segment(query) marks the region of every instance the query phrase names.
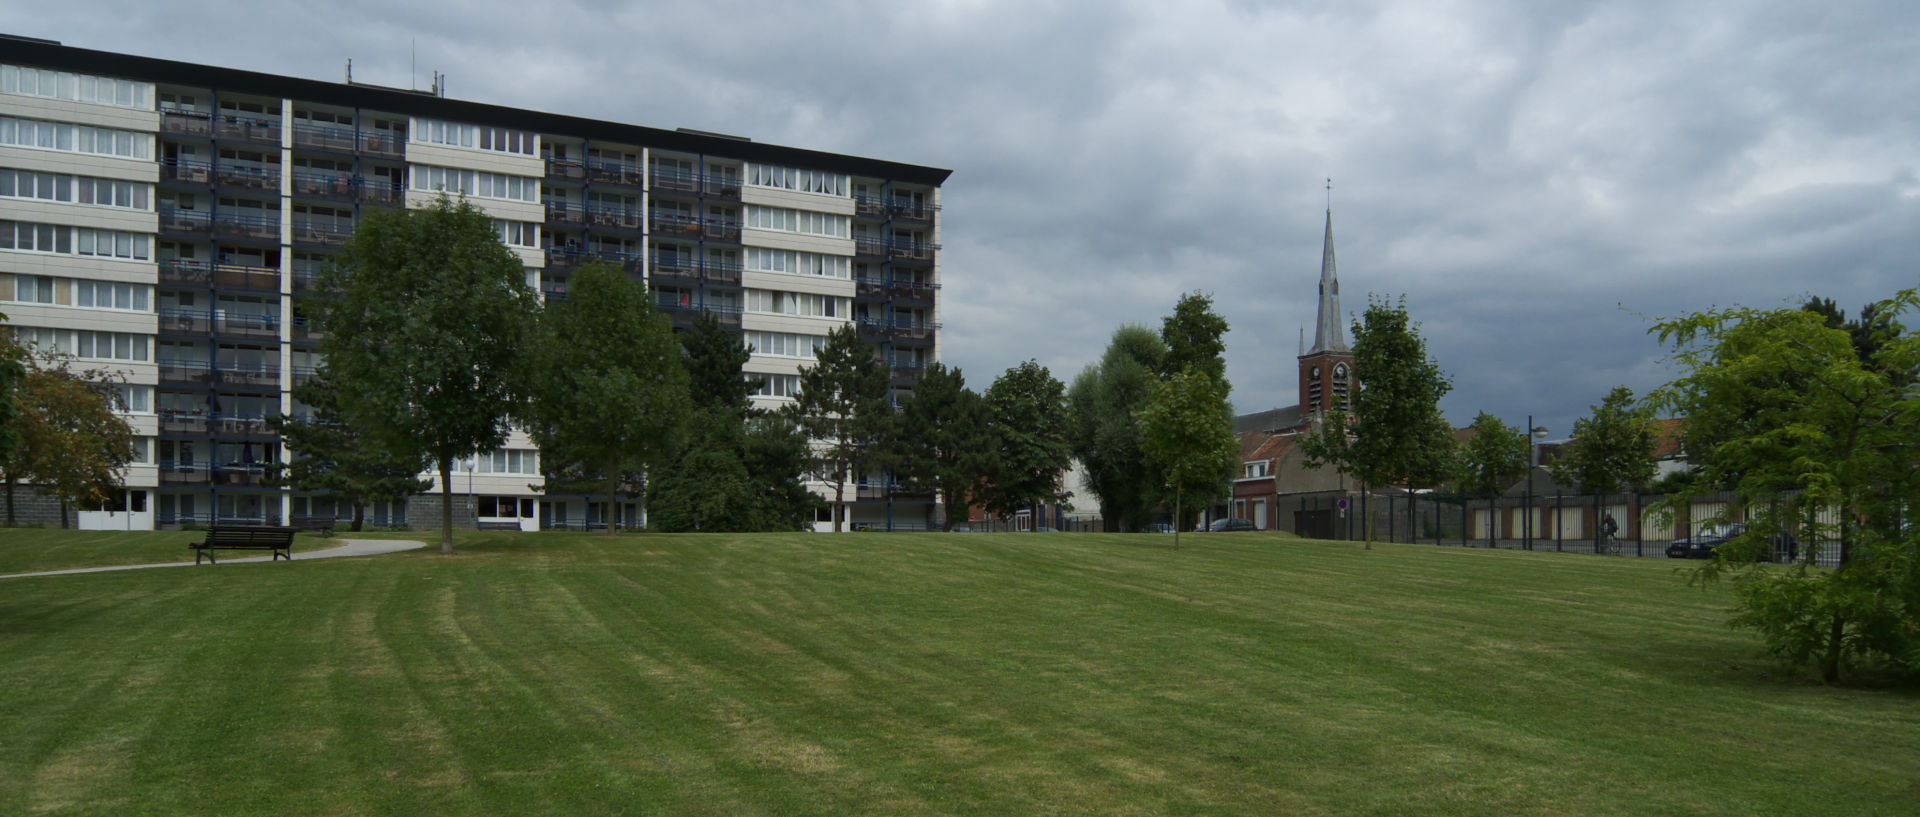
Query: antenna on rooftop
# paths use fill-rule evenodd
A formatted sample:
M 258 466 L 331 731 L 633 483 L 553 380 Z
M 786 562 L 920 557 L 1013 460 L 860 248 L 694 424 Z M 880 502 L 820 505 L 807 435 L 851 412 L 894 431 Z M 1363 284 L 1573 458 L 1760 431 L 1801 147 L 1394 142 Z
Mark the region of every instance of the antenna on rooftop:
M 417 37 L 410 38 L 410 83 L 409 88 L 412 90 L 417 90 Z
M 351 58 L 346 59 L 346 82 L 351 85 L 352 82 L 351 67 Z

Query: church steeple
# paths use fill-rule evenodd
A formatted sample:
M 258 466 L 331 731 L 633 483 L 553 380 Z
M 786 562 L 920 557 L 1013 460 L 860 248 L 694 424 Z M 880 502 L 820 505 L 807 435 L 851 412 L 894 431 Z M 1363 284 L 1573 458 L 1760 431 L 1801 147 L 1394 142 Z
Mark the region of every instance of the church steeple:
M 1358 378 L 1353 366 L 1354 358 L 1345 336 L 1339 302 L 1339 287 L 1331 221 L 1329 180 L 1329 206 L 1327 210 L 1319 288 L 1318 310 L 1314 344 L 1299 356 L 1300 408 L 1303 417 L 1319 417 L 1330 411 L 1347 407 L 1349 394 Z
M 1325 352 L 1350 352 L 1342 327 L 1339 300 L 1339 286 L 1331 220 L 1330 207 L 1326 213 L 1326 220 L 1319 286 L 1318 314 L 1314 344 L 1306 354 Z

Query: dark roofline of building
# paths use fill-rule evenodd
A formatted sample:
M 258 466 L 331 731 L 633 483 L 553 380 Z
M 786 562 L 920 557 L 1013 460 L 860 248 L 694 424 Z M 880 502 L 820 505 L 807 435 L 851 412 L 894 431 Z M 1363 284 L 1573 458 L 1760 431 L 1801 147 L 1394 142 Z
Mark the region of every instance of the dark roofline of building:
M 4 61 L 36 67 L 294 99 L 314 103 L 505 127 L 676 151 L 793 166 L 937 186 L 952 174 L 950 170 L 674 130 L 619 123 L 441 97 L 427 92 L 388 88 L 360 83 L 344 84 L 66 46 L 56 42 L 8 36 Z

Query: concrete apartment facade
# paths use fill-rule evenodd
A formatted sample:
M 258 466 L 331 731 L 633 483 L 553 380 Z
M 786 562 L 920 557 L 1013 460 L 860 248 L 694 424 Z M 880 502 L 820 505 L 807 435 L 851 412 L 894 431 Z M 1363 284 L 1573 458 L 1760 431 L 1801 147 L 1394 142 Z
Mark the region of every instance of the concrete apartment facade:
M 443 193 L 463 196 L 488 213 L 544 298 L 565 298 L 569 272 L 587 260 L 611 261 L 644 281 L 677 327 L 709 312 L 756 350 L 746 368 L 762 382 L 755 403 L 770 409 L 793 399 L 799 373 L 831 328 L 855 322 L 890 367 L 896 390 L 909 390 L 923 368 L 940 358 L 940 189 L 948 170 L 761 143 L 718 134 L 653 128 L 509 108 L 360 83 L 333 83 L 75 48 L 41 40 L 0 38 L 0 311 L 21 339 L 70 354 L 84 367 L 117 371 L 140 456 L 127 472 L 121 513 L 90 515 L 94 524 L 140 529 L 220 522 L 281 524 L 350 514 L 330 497 L 271 488 L 266 477 L 288 454 L 266 419 L 306 414 L 290 391 L 317 371 L 319 334 L 306 320 L 302 303 L 322 267 L 371 208 L 421 207 Z M 642 521 L 638 501 L 609 510 L 587 497 L 545 494 L 535 445 L 517 430 L 502 448 L 463 463 L 452 477 L 463 523 L 538 529 Z M 933 505 L 876 476 L 848 490 L 854 523 L 911 528 L 926 524 Z M 438 483 L 428 495 L 369 509 L 374 525 L 436 522 Z

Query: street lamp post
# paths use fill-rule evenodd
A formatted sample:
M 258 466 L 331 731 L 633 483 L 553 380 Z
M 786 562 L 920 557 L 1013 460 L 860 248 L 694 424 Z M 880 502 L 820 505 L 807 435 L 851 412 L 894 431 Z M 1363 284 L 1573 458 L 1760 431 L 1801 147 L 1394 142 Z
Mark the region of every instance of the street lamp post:
M 1529 415 L 1527 422 L 1529 453 L 1529 465 L 1526 476 L 1523 526 L 1524 550 L 1532 550 L 1531 522 L 1533 517 L 1531 502 L 1531 487 L 1535 468 L 1537 467 L 1537 451 L 1536 440 L 1545 438 L 1549 430 L 1542 426 L 1535 426 L 1533 415 Z

